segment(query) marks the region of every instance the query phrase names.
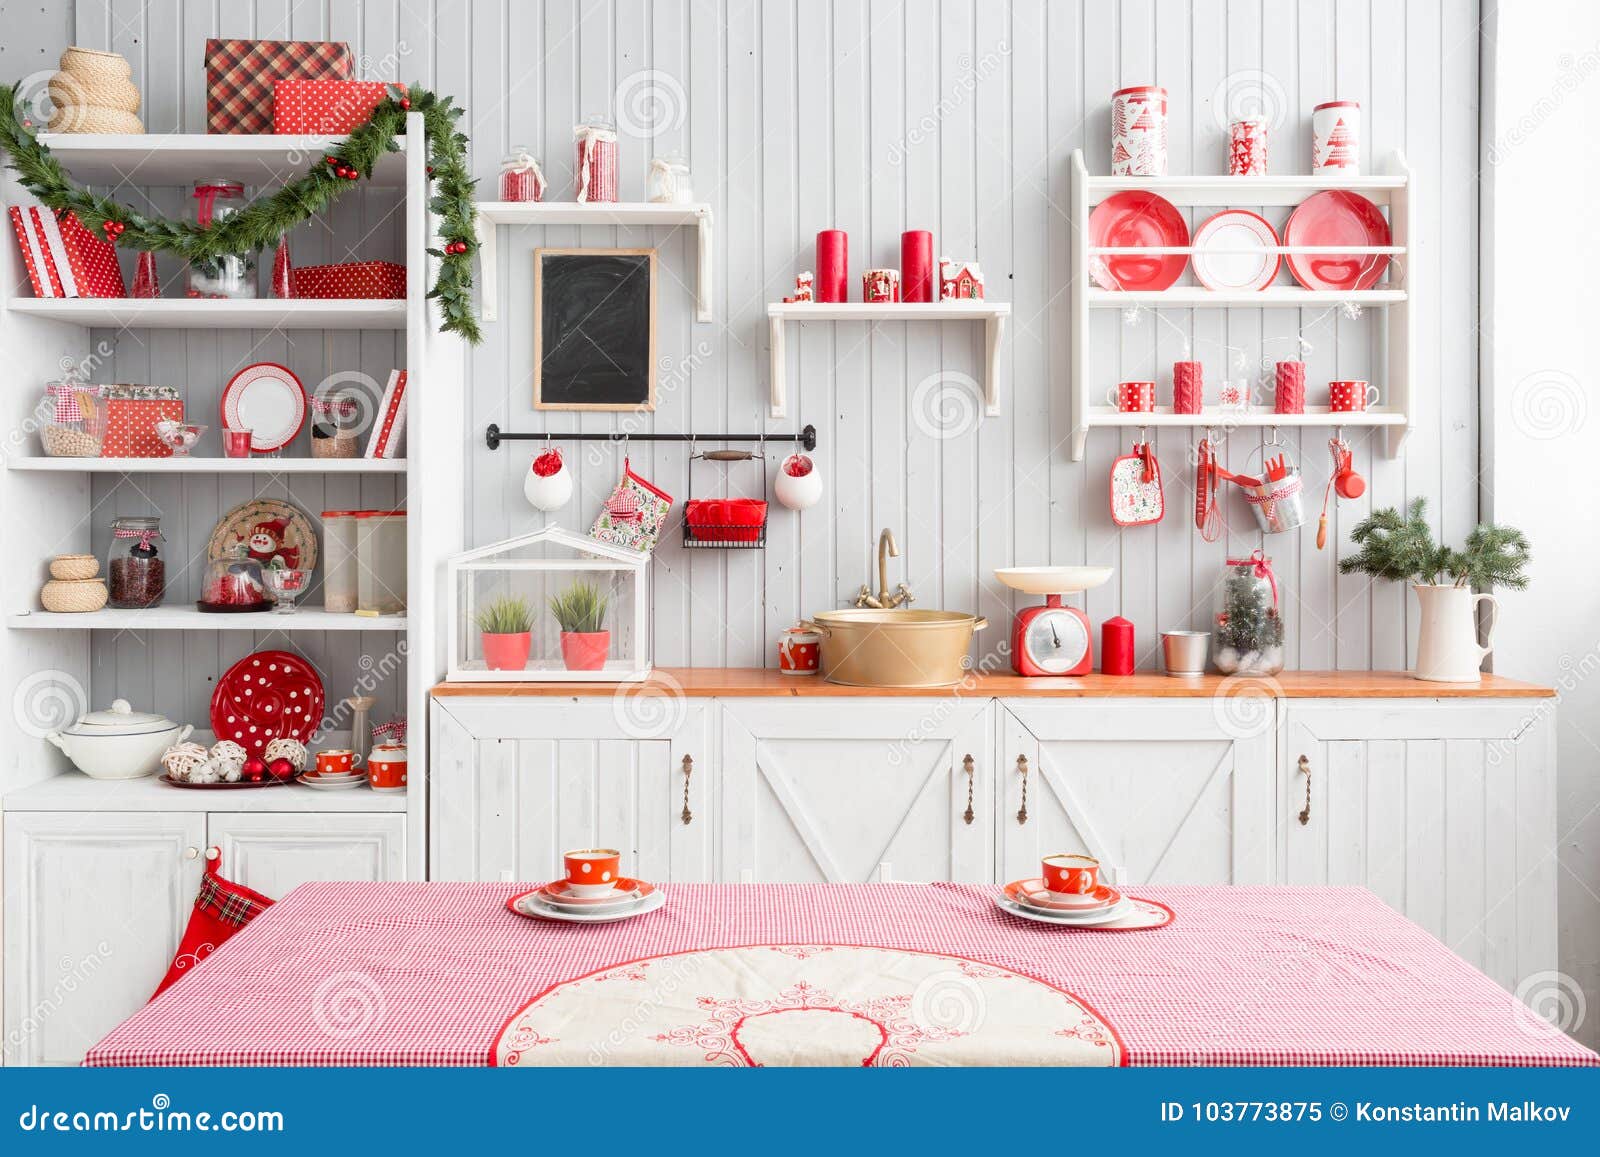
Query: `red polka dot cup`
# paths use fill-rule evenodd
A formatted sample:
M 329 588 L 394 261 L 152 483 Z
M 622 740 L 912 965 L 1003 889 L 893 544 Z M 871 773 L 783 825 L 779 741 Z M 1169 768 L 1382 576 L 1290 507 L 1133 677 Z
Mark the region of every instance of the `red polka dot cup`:
M 591 898 L 602 897 L 614 891 L 619 874 L 620 852 L 613 849 L 585 849 L 565 852 L 563 857 L 569 891 L 577 898 Z
M 1098 886 L 1099 861 L 1091 856 L 1073 854 L 1056 854 L 1042 858 L 1042 874 L 1046 889 L 1053 900 L 1070 899 L 1090 893 Z
M 1153 412 L 1156 405 L 1156 383 L 1152 381 L 1129 381 L 1120 383 L 1112 390 L 1108 392 L 1107 401 L 1122 412 Z
M 357 762 L 356 752 L 348 749 L 331 749 L 316 753 L 315 758 L 316 773 L 320 776 L 336 776 L 350 774 Z
M 1329 409 L 1334 412 L 1357 412 L 1364 411 L 1377 403 L 1379 395 L 1378 388 L 1365 381 L 1342 380 L 1329 382 Z

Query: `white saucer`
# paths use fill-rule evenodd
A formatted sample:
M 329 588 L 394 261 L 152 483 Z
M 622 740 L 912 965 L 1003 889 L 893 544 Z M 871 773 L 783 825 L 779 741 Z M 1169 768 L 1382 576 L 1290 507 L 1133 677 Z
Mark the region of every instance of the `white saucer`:
M 1083 913 L 1050 913 L 1017 903 L 1002 895 L 994 898 L 995 905 L 1007 913 L 1040 923 L 1062 926 L 1091 927 L 1115 922 L 1130 914 L 1132 907 L 1125 898 L 1109 908 Z
M 303 777 L 296 777 L 298 782 L 310 788 L 321 791 L 340 791 L 349 790 L 364 785 L 366 781 L 365 776 L 342 778 L 336 780 L 325 777 Z
M 599 911 L 574 911 L 552 905 L 542 900 L 536 891 L 514 897 L 507 903 L 513 912 L 526 917 L 576 923 L 608 923 L 655 911 L 665 903 L 665 894 L 658 890 L 640 900 L 618 906 L 609 905 Z

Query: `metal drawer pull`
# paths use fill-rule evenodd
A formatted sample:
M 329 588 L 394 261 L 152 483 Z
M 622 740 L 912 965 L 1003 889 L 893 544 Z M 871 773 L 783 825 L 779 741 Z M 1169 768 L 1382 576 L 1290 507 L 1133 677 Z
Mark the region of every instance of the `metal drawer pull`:
M 963 763 L 964 770 L 968 780 L 967 803 L 966 809 L 963 815 L 963 820 L 969 826 L 974 822 L 975 814 L 973 806 L 974 798 L 974 760 L 972 754 L 966 754 Z
M 1028 819 L 1027 804 L 1028 776 L 1028 761 L 1026 755 L 1018 755 L 1016 765 L 1022 777 L 1021 805 L 1016 817 L 1019 825 L 1025 825 Z
M 1301 754 L 1298 761 L 1298 769 L 1306 778 L 1305 806 L 1298 814 L 1299 823 L 1304 826 L 1309 823 L 1311 811 L 1311 794 L 1312 788 L 1310 763 L 1307 755 Z
M 694 765 L 692 757 L 686 754 L 682 760 L 682 769 L 684 778 L 683 799 L 683 807 L 680 817 L 682 824 L 689 825 L 692 821 L 693 815 L 689 805 L 690 785 Z
M 215 861 L 219 859 L 221 854 L 219 846 L 210 846 L 205 849 L 204 858 L 208 861 Z M 200 850 L 190 845 L 183 853 L 183 858 L 187 860 L 195 860 L 201 856 Z

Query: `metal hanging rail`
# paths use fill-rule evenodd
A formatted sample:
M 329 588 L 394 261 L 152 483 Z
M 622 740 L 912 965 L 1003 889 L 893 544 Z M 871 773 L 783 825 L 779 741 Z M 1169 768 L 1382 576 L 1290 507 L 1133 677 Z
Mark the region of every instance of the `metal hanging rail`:
M 817 440 L 815 426 L 808 424 L 798 433 L 766 434 L 617 433 L 510 432 L 501 430 L 497 424 L 490 424 L 486 430 L 485 441 L 490 450 L 498 449 L 502 441 L 604 441 L 625 443 L 629 441 L 695 443 L 730 443 L 795 442 L 809 452 L 816 448 Z

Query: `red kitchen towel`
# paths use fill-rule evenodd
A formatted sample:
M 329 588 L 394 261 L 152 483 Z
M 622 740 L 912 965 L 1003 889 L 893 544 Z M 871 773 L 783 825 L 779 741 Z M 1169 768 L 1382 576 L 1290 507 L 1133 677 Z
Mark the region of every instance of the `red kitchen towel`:
M 350 79 L 353 64 L 348 44 L 341 42 L 207 39 L 205 50 L 208 133 L 253 134 L 273 132 L 273 88 L 278 81 L 289 79 Z
M 50 244 L 50 255 L 54 258 L 63 283 L 65 296 L 88 298 L 125 298 L 127 293 L 115 247 L 103 238 L 94 234 L 69 211 L 53 216 L 41 210 L 45 232 Z
M 40 225 L 35 219 L 33 210 L 27 206 L 11 206 L 9 213 L 35 296 L 39 298 L 52 298 L 61 296 L 60 288 L 48 259 Z
M 404 266 L 393 262 L 370 261 L 297 268 L 291 274 L 294 296 L 302 298 L 335 299 L 404 299 L 406 288 L 406 271 Z
M 286 79 L 274 84 L 272 107 L 273 132 L 277 134 L 335 135 L 349 132 L 366 121 L 371 112 L 385 97 L 388 85 L 377 81 Z

